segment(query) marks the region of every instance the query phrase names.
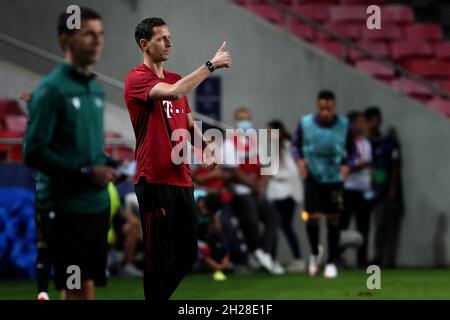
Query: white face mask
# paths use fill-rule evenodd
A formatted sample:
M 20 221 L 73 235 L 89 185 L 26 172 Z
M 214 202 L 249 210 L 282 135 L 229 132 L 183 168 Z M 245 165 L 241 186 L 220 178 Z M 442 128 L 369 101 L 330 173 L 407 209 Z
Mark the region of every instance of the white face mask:
M 249 129 L 253 128 L 253 125 L 251 121 L 249 120 L 241 120 L 236 123 L 237 128 L 245 131 Z

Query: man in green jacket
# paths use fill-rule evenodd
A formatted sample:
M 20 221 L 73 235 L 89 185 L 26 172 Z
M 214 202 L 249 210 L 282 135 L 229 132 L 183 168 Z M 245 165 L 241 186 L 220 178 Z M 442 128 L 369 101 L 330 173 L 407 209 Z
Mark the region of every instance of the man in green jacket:
M 43 286 L 42 290 L 47 291 L 44 273 L 48 273 L 50 259 L 54 265 L 56 289 L 62 290 L 61 298 L 66 299 L 94 299 L 96 286 L 106 285 L 105 271 L 107 252 L 107 235 L 109 224 L 109 209 L 110 203 L 107 188 L 108 183 L 117 179 L 118 175 L 116 169 L 118 163 L 104 154 L 103 122 L 104 106 L 104 91 L 95 79 L 92 68 L 99 58 L 102 50 L 104 38 L 101 16 L 88 8 L 80 8 L 80 29 L 69 29 L 68 22 L 70 15 L 66 13 L 59 15 L 58 30 L 59 43 L 65 54 L 65 61 L 43 79 L 29 101 L 30 118 L 23 146 L 25 164 L 38 170 L 36 193 L 36 212 L 38 235 L 38 287 Z

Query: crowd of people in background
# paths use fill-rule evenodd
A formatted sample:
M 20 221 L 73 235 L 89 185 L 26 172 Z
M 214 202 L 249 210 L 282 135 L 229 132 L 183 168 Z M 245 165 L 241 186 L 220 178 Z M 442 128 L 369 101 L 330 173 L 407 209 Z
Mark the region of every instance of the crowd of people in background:
M 291 136 L 282 121 L 275 119 L 267 122 L 267 130 L 277 129 L 270 137 L 278 140 L 275 160 L 277 170 L 271 175 L 260 175 L 262 165 L 257 146 L 245 132 L 253 127 L 251 110 L 242 107 L 235 110 L 234 119 L 237 132 L 232 138 L 224 141 L 223 153 L 236 156 L 225 157 L 226 161 L 211 171 L 200 165 L 192 165 L 192 178 L 195 184 L 195 197 L 198 207 L 199 243 L 198 260 L 192 271 L 197 272 L 211 272 L 216 281 L 226 280 L 228 272 L 252 272 L 262 269 L 277 276 L 286 272 L 307 272 L 314 277 L 323 268 L 325 277 L 334 279 L 338 274 L 338 269 L 350 267 L 343 254 L 348 247 L 356 247 L 356 267 L 364 268 L 371 264 L 387 267 L 395 267 L 395 251 L 402 213 L 402 199 L 400 169 L 400 147 L 393 128 L 386 133 L 381 132 L 382 114 L 378 107 L 372 106 L 363 111 L 350 111 L 345 117 L 336 113 L 336 100 L 333 92 L 324 90 L 319 93 L 317 101 L 317 111 L 301 118 L 295 134 Z M 130 189 L 120 185 L 123 205 L 113 220 L 116 248 L 125 250 L 124 262 L 115 272 L 124 276 L 140 276 L 141 272 L 133 263 L 134 255 L 142 236 L 139 230 L 138 205 L 131 185 Z M 278 251 L 279 235 L 284 235 L 292 260 L 284 266 L 279 262 Z M 304 220 L 310 251 L 309 257 L 301 249 L 298 232 L 300 219 Z M 320 243 L 319 230 L 321 217 L 326 217 L 327 243 Z M 349 229 L 354 229 L 359 240 L 347 241 L 340 237 Z M 374 252 L 369 259 L 369 245 L 370 229 L 374 235 Z M 247 161 L 253 157 L 255 161 Z
M 193 178 L 196 188 L 196 198 L 201 211 L 199 223 L 204 226 L 199 239 L 199 258 L 196 270 L 210 270 L 216 280 L 226 279 L 226 273 L 244 271 L 250 272 L 261 268 L 272 274 L 307 271 L 313 277 L 323 268 L 325 277 L 332 278 L 338 276 L 338 267 L 348 267 L 348 263 L 343 258 L 343 253 L 348 245 L 340 238 L 340 234 L 351 227 L 354 219 L 357 233 L 361 241 L 350 245 L 357 246 L 357 266 L 363 268 L 371 264 L 389 267 L 395 267 L 394 255 L 402 212 L 402 199 L 400 177 L 400 148 L 393 129 L 384 135 L 381 131 L 382 115 L 378 107 L 370 107 L 363 111 L 351 111 L 345 117 L 335 113 L 336 101 L 332 91 L 320 91 L 317 101 L 317 111 L 302 118 L 295 134 L 292 138 L 280 120 L 273 120 L 267 123 L 267 129 L 278 129 L 273 138 L 279 140 L 279 168 L 274 175 L 266 176 L 260 174 L 262 164 L 255 144 L 250 143 L 249 136 L 237 134 L 224 142 L 223 152 L 248 159 L 256 156 L 256 161 L 251 162 L 227 161 L 212 171 L 199 166 L 193 166 Z M 238 108 L 234 115 L 235 125 L 240 133 L 253 128 L 251 111 L 246 108 Z M 307 256 L 300 250 L 298 220 L 304 217 L 311 255 Z M 282 234 L 285 238 L 292 258 L 290 263 L 282 265 L 277 254 L 278 238 Z M 321 243 L 319 237 L 319 220 L 322 215 L 327 218 L 327 243 Z M 374 253 L 370 260 L 368 255 L 369 235 L 371 228 L 374 232 Z

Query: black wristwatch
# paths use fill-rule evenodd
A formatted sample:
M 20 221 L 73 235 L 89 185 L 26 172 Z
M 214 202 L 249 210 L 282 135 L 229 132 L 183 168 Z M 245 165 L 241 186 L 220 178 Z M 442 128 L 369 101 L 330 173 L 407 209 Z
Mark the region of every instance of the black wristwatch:
M 90 176 L 92 174 L 93 170 L 91 166 L 85 166 L 80 168 L 80 173 L 85 176 Z
M 211 61 L 208 60 L 205 64 L 207 68 L 208 68 L 211 73 L 215 70 L 215 68 Z

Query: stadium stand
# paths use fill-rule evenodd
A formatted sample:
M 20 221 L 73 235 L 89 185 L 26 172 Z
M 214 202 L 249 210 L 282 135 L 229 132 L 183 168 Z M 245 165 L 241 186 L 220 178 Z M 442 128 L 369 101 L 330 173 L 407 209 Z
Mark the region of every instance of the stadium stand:
M 321 0 L 317 1 L 279 0 L 278 3 L 287 6 L 291 11 L 315 22 L 367 50 L 402 66 L 445 90 L 449 91 L 450 71 L 450 43 L 445 40 L 443 28 L 439 23 L 417 20 L 414 9 L 422 5 L 416 2 L 400 4 L 386 1 L 352 0 Z M 446 102 L 445 96 L 433 95 L 430 90 L 411 80 L 405 81 L 401 80 L 402 75 L 385 65 L 372 59 L 362 52 L 352 48 L 347 49 L 343 43 L 305 23 L 281 11 L 272 3 L 261 0 L 238 0 L 234 2 L 267 20 L 282 27 L 288 22 L 288 29 L 290 33 L 307 41 L 331 55 L 341 59 L 389 85 L 393 88 L 423 103 L 433 100 L 434 104 L 429 106 L 447 116 L 446 108 L 439 107 Z M 367 6 L 373 4 L 382 5 L 382 29 L 376 30 L 354 27 L 365 23 L 368 16 L 366 12 Z

